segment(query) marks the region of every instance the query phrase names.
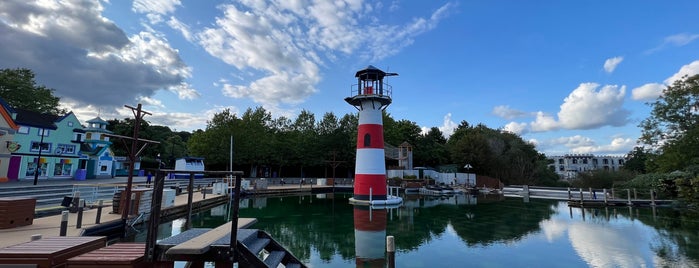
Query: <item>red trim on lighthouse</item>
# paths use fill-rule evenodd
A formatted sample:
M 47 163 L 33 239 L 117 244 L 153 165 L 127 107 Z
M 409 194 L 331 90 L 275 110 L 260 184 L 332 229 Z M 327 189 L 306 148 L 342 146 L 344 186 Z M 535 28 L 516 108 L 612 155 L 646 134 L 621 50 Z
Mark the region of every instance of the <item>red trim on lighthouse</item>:
M 358 200 L 369 200 L 370 192 L 370 187 L 371 189 L 372 200 L 386 200 L 387 191 L 386 187 L 385 178 L 385 174 L 355 174 L 354 198 Z
M 378 124 L 362 124 L 358 126 L 357 149 L 363 148 L 367 148 L 384 149 L 383 125 Z M 365 140 L 365 138 L 369 138 L 369 141 Z

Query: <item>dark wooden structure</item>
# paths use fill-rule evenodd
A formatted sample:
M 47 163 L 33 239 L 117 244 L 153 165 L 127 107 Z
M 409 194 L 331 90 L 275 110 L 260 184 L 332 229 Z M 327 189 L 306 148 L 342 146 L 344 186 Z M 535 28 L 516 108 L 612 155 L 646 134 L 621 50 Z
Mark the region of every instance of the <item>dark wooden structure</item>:
M 0 229 L 6 229 L 21 226 L 30 225 L 33 223 L 35 206 L 36 206 L 36 198 L 30 198 L 18 197 L 16 198 L 0 198 Z
M 142 243 L 117 243 L 112 245 L 71 258 L 67 260 L 67 268 L 92 268 L 96 267 L 111 268 L 140 268 L 151 267 L 145 261 L 144 250 L 146 245 Z
M 21 266 L 22 265 L 33 264 L 40 268 L 65 267 L 66 263 L 68 259 L 106 246 L 106 237 L 74 237 L 62 236 L 60 237 L 49 237 L 0 249 L 0 264 L 14 265 Z

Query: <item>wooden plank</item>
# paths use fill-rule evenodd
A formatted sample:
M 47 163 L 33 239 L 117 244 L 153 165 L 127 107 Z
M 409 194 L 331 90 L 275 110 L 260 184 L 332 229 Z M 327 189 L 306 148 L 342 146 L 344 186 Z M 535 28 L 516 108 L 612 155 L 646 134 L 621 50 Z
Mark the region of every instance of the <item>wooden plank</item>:
M 62 267 L 69 258 L 104 247 L 106 243 L 106 237 L 48 237 L 42 239 L 28 242 L 0 249 L 0 264 L 36 264 L 40 267 L 53 267 L 55 266 Z
M 212 244 L 218 240 L 226 236 L 229 236 L 232 222 L 227 223 L 196 237 L 175 246 L 166 251 L 166 255 L 197 255 L 205 253 L 209 250 Z M 255 223 L 257 220 L 253 218 L 240 218 L 238 224 L 238 228 L 245 228 Z
M 67 267 L 71 268 L 86 267 L 99 267 L 103 268 L 112 267 L 138 267 L 145 266 L 145 254 L 144 256 L 145 247 L 145 243 L 118 243 L 99 249 L 71 258 L 67 260 Z

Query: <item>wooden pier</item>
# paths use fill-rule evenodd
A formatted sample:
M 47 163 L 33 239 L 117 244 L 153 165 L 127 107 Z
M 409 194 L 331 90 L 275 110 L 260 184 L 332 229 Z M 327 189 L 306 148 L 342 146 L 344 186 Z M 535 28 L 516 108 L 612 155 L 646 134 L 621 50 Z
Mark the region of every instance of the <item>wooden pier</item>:
M 628 206 L 632 207 L 647 206 L 651 207 L 660 206 L 667 206 L 672 204 L 674 200 L 659 200 L 655 199 L 656 194 L 653 190 L 649 193 L 650 199 L 641 199 L 637 198 L 637 191 L 634 189 L 625 189 L 626 194 L 626 198 L 615 198 L 614 189 L 610 191 L 606 189 L 594 189 L 590 188 L 586 189 L 579 188 L 575 190 L 569 188 L 537 187 L 532 187 L 525 185 L 523 186 L 508 186 L 503 189 L 505 196 L 529 198 L 540 198 L 567 201 L 568 205 L 572 207 L 603 207 Z

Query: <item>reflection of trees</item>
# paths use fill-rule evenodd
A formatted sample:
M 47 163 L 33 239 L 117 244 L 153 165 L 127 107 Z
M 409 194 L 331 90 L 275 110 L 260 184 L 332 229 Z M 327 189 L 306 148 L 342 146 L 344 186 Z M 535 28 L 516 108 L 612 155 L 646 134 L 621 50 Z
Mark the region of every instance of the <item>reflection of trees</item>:
M 688 258 L 695 263 L 699 263 L 699 233 L 696 232 L 699 230 L 699 214 L 697 211 L 668 209 L 656 209 L 656 217 L 653 217 L 651 209 L 639 209 L 638 218 L 643 223 L 656 229 L 661 239 L 658 244 L 652 247 L 658 256 L 666 261 L 674 263 L 682 262 L 683 256 Z
M 507 199 L 497 202 L 479 202 L 478 206 L 468 205 L 440 205 L 428 208 L 412 208 L 412 211 L 403 211 L 403 214 L 412 213 L 414 217 L 412 222 L 408 221 L 390 222 L 388 233 L 396 236 L 396 246 L 400 249 L 413 250 L 439 236 L 445 232 L 447 225 L 451 224 L 459 237 L 468 245 L 480 244 L 485 245 L 491 244 L 496 241 L 516 240 L 529 233 L 539 230 L 539 222 L 550 217 L 555 211 L 553 207 L 554 201 L 542 200 L 534 200 L 529 203 L 523 203 L 521 199 Z
M 317 199 L 313 196 L 293 196 L 289 197 L 268 198 L 264 210 L 240 207 L 240 217 L 258 218 L 258 222 L 252 227 L 264 230 L 290 250 L 298 258 L 305 260 L 310 259 L 311 249 L 316 248 L 322 260 L 330 261 L 335 254 L 341 255 L 343 259 L 348 260 L 354 259 L 354 241 L 353 208 L 348 202 L 347 197 L 340 197 L 336 200 L 328 199 Z

